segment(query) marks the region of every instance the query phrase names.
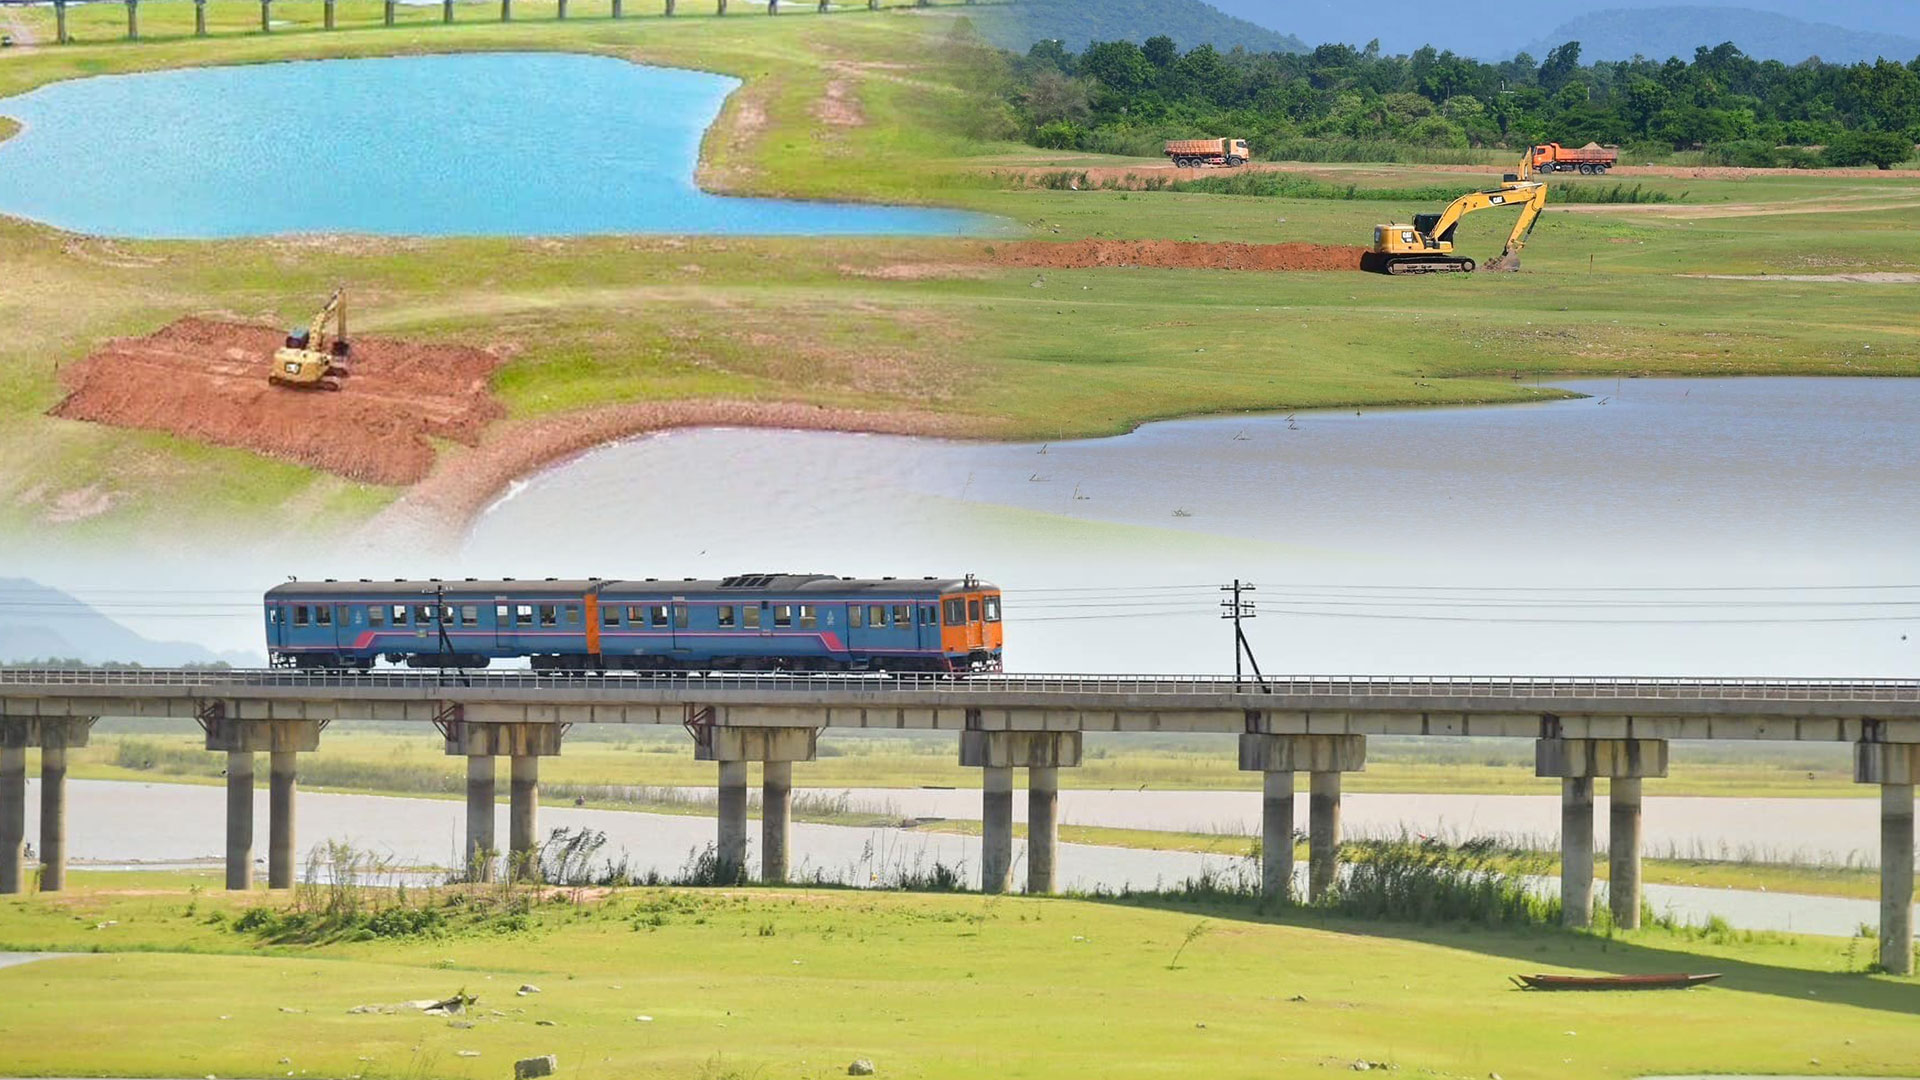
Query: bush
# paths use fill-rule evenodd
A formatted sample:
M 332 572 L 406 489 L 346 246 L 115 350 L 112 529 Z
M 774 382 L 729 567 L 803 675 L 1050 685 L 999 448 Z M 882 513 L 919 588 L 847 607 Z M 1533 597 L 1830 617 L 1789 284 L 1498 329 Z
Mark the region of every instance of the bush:
M 1915 152 L 1915 144 L 1908 135 L 1888 132 L 1853 132 L 1840 135 L 1822 153 L 1823 163 L 1830 167 L 1858 167 L 1870 164 L 1882 170 L 1887 170 L 1912 158 Z

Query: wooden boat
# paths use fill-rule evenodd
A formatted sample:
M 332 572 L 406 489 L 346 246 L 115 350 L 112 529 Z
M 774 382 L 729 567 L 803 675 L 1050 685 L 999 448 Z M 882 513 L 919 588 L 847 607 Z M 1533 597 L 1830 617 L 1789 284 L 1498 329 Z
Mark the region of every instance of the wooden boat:
M 1551 990 L 1619 990 L 1686 989 L 1722 978 L 1720 973 L 1691 974 L 1687 973 L 1665 973 L 1659 974 L 1602 976 L 1539 974 L 1513 976 L 1514 983 L 1522 989 Z

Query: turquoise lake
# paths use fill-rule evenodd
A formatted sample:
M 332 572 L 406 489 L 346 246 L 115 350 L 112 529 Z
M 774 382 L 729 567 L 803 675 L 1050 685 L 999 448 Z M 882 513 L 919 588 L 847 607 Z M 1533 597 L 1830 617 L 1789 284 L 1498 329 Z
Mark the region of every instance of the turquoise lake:
M 0 212 L 90 234 L 135 238 L 206 238 L 321 231 L 400 235 L 569 235 L 605 233 L 810 235 L 883 234 L 948 235 L 979 231 L 989 219 L 957 211 L 721 196 L 701 191 L 693 179 L 701 140 L 739 80 L 707 73 L 640 66 L 614 58 L 558 53 L 506 53 L 278 63 L 86 78 L 53 84 L 0 101 L 0 114 L 22 121 L 23 131 L 0 145 Z

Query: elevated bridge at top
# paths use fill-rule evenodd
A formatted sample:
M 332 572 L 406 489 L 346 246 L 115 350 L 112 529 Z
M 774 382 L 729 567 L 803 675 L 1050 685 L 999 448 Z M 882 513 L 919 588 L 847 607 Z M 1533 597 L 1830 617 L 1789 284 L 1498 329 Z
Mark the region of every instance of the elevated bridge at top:
M 284 670 L 0 669 L 0 892 L 20 890 L 26 747 L 42 748 L 42 888 L 59 888 L 64 873 L 64 751 L 83 744 L 98 717 L 193 719 L 205 730 L 207 750 L 228 754 L 228 885 L 251 887 L 254 754 L 271 754 L 269 885 L 291 885 L 298 754 L 317 750 L 322 730 L 333 720 L 409 722 L 438 730 L 448 754 L 468 758 L 468 872 L 480 879 L 497 872 L 494 838 L 496 756 L 511 758 L 509 873 L 537 870 L 538 758 L 559 754 L 565 733 L 576 724 L 685 725 L 697 758 L 719 763 L 717 855 L 724 872 L 746 872 L 747 763 L 763 764 L 762 875 L 773 882 L 786 877 L 792 764 L 813 760 L 821 731 L 836 728 L 955 731 L 962 764 L 983 768 L 982 889 L 1005 890 L 1011 875 L 1013 770 L 1028 771 L 1028 892 L 1053 892 L 1058 768 L 1078 766 L 1084 732 L 1217 732 L 1238 735 L 1240 768 L 1264 774 L 1262 877 L 1268 894 L 1284 899 L 1292 889 L 1295 772 L 1309 772 L 1309 893 L 1318 895 L 1337 881 L 1341 773 L 1364 769 L 1367 736 L 1503 737 L 1535 740 L 1537 775 L 1562 779 L 1562 901 L 1570 925 L 1591 921 L 1594 781 L 1608 780 L 1610 899 L 1617 925 L 1638 924 L 1642 780 L 1667 776 L 1669 743 L 1676 740 L 1838 741 L 1855 747 L 1855 780 L 1880 786 L 1882 795 L 1881 961 L 1892 972 L 1913 967 L 1914 783 L 1920 772 L 1920 680 L 1590 677 L 1298 676 L 1260 680 L 1219 676 L 670 674 L 428 670 L 337 673 Z

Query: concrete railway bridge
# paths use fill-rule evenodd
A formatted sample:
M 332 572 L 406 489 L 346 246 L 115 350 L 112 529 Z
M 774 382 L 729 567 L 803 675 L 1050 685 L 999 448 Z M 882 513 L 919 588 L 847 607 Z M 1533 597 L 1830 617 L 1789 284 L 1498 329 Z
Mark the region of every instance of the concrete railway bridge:
M 1363 770 L 1369 735 L 1488 736 L 1535 740 L 1537 775 L 1562 780 L 1562 890 L 1567 924 L 1584 927 L 1592 916 L 1595 781 L 1606 779 L 1610 834 L 1610 902 L 1616 924 L 1630 928 L 1640 921 L 1641 782 L 1666 775 L 1673 740 L 1845 741 L 1855 747 L 1855 781 L 1882 789 L 1880 960 L 1893 973 L 1913 970 L 1915 776 L 1920 773 L 1920 681 L 1602 678 L 1302 677 L 1257 681 L 1201 676 L 996 675 L 979 677 L 482 673 L 0 669 L 0 894 L 22 889 L 26 748 L 42 750 L 42 890 L 61 889 L 65 870 L 65 751 L 85 744 L 96 718 L 193 718 L 204 728 L 207 751 L 227 754 L 227 887 L 252 887 L 255 755 L 269 754 L 269 887 L 293 884 L 298 763 L 333 720 L 401 721 L 437 729 L 448 754 L 468 761 L 467 848 L 474 877 L 493 874 L 497 757 L 510 759 L 509 867 L 527 867 L 537 847 L 540 758 L 560 754 L 566 731 L 579 724 L 685 725 L 697 759 L 718 764 L 718 856 L 724 873 L 746 866 L 748 764 L 763 763 L 762 874 L 771 883 L 786 877 L 793 763 L 813 760 L 821 731 L 836 728 L 954 731 L 962 765 L 983 769 L 983 891 L 1008 889 L 1012 860 L 1014 770 L 1027 770 L 1029 893 L 1055 891 L 1058 770 L 1079 765 L 1083 732 L 1219 732 L 1239 735 L 1239 767 L 1264 775 L 1262 878 L 1268 896 L 1286 897 L 1293 881 L 1294 773 L 1309 773 L 1309 893 L 1318 896 L 1336 880 L 1342 773 Z

